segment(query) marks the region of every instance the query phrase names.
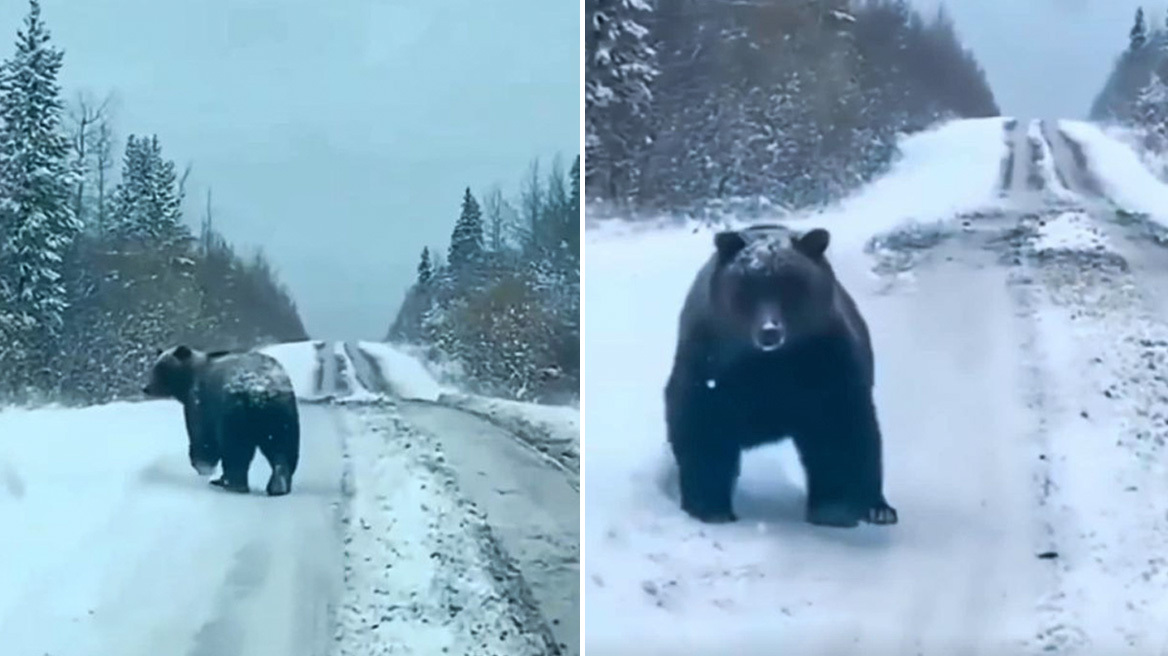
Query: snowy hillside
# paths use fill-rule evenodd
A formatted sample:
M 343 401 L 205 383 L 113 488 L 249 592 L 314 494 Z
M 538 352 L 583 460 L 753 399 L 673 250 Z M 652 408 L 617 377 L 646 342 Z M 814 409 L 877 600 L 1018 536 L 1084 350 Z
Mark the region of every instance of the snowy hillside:
M 1139 200 L 1168 192 L 1163 186 L 1124 168 L 1126 155 L 1104 136 L 1066 144 L 1045 125 L 963 120 L 909 139 L 890 174 L 828 212 L 791 221 L 793 228 L 828 227 L 834 233 L 829 257 L 871 326 L 876 357 L 876 401 L 885 439 L 886 495 L 900 513 L 900 525 L 846 530 L 813 527 L 802 522 L 804 480 L 792 447 L 783 443 L 747 453 L 735 500 L 738 524 L 702 525 L 678 509 L 674 466 L 665 441 L 663 390 L 675 346 L 677 314 L 696 270 L 712 251 L 712 230 L 689 226 L 639 232 L 603 224 L 587 234 L 585 613 L 589 654 L 884 654 L 1155 653 L 1162 648 L 1159 621 L 1168 610 L 1168 571 L 1159 555 L 1168 536 L 1168 474 L 1163 446 L 1168 435 L 1156 398 L 1168 398 L 1167 306 L 1168 254 L 1137 223 L 1116 221 L 1115 207 L 1140 210 Z M 1088 176 L 1102 180 L 1103 196 L 1073 183 Z M 1089 157 L 1081 167 L 1064 155 L 1073 144 Z M 1081 126 L 1062 125 L 1073 138 Z

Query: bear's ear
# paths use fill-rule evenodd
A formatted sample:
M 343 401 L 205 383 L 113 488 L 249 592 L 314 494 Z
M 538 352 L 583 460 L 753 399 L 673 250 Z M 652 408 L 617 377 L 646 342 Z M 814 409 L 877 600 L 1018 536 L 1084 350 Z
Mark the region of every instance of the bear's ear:
M 823 256 L 830 242 L 830 234 L 826 229 L 820 228 L 816 228 L 792 240 L 794 248 L 803 254 L 813 259 L 819 259 Z
M 741 251 L 746 245 L 745 238 L 737 231 L 723 231 L 715 234 L 714 243 L 717 250 L 719 262 L 726 263 Z
M 180 345 L 174 349 L 174 355 L 178 360 L 183 361 L 187 360 L 192 356 L 192 352 L 190 348 L 184 345 Z

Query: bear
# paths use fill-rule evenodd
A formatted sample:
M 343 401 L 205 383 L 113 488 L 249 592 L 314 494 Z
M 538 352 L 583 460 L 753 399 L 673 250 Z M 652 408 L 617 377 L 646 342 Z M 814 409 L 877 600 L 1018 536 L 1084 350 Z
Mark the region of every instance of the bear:
M 182 404 L 189 443 L 189 462 L 200 476 L 210 475 L 221 461 L 223 474 L 211 484 L 236 493 L 249 493 L 248 472 L 257 447 L 271 466 L 271 475 L 266 487 L 268 496 L 281 496 L 290 493 L 299 458 L 300 440 L 299 416 L 296 397 L 289 377 L 277 360 L 263 353 L 222 351 L 204 352 L 181 345 L 158 353 L 142 392 L 149 398 L 174 398 Z
M 882 438 L 873 398 L 874 356 L 867 325 L 854 301 L 838 280 L 825 255 L 831 234 L 821 227 L 799 234 L 777 225 L 757 225 L 738 230 L 726 230 L 714 234 L 714 252 L 697 274 L 681 309 L 674 359 L 664 393 L 667 439 L 678 468 L 681 509 L 706 524 L 738 521 L 731 502 L 744 450 L 792 438 L 808 483 L 804 520 L 813 525 L 851 528 L 865 522 L 887 526 L 898 522 L 897 511 L 886 501 L 883 491 Z

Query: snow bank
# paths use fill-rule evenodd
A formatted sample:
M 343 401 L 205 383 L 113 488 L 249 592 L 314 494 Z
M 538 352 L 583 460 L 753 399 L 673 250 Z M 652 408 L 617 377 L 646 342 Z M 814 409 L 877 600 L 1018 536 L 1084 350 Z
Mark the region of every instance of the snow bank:
M 1001 163 L 1008 151 L 1004 141 L 1004 118 L 954 120 L 929 131 L 905 137 L 899 144 L 902 155 L 885 174 L 835 206 L 804 218 L 809 227 L 820 226 L 831 230 L 834 244 L 842 248 L 860 248 L 871 236 L 895 230 L 905 224 L 949 221 L 962 214 L 994 210 L 1000 207 L 1002 202 L 997 196 Z
M 298 398 L 307 399 L 314 398 L 315 381 L 319 367 L 317 355 L 317 348 L 320 342 L 310 341 L 303 341 L 278 344 L 258 350 L 278 360 L 287 372 L 292 382 L 293 387 Z
M 1107 134 L 1099 127 L 1093 124 L 1077 121 L 1059 121 L 1060 128 L 1073 140 L 1079 143 L 1091 164 L 1091 170 L 1102 185 L 1104 194 L 1115 203 L 1128 210 L 1147 214 L 1149 218 L 1164 226 L 1168 226 L 1168 187 L 1147 168 L 1136 151 L 1121 141 Z
M 432 401 L 436 401 L 443 392 L 450 391 L 443 387 L 418 359 L 388 343 L 362 341 L 358 343 L 358 348 L 376 361 L 383 379 L 400 398 Z
M 580 443 L 580 411 L 576 407 L 528 403 L 473 395 L 444 393 L 437 399 L 441 404 L 459 409 L 482 417 L 518 436 L 565 467 L 577 473 L 580 469 L 579 457 Z
M 34 654 L 126 653 L 122 639 L 101 633 L 101 611 L 120 603 L 123 613 L 137 614 L 142 627 L 154 626 L 156 619 L 179 608 L 194 619 L 211 616 L 214 587 L 203 585 L 204 573 L 190 564 L 213 554 L 227 563 L 238 546 L 210 539 L 228 521 L 214 513 L 217 495 L 205 493 L 206 482 L 195 475 L 186 461 L 186 441 L 180 404 L 162 401 L 145 403 L 118 403 L 77 410 L 6 410 L 0 413 L 0 475 L 7 484 L 0 486 L 0 623 L 5 653 Z M 135 599 L 119 598 L 120 585 L 152 578 Z

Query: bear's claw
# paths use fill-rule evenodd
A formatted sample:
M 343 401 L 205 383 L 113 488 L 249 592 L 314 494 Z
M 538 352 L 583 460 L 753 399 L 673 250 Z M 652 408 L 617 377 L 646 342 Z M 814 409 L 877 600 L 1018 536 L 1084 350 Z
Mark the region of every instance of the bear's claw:
M 876 525 L 893 525 L 898 523 L 898 515 L 895 509 L 886 503 L 882 503 L 873 507 L 868 510 L 864 519 L 868 523 Z
M 246 494 L 250 491 L 248 486 L 245 484 L 240 484 L 232 483 L 224 477 L 220 477 L 209 482 L 214 486 L 220 487 L 227 491 Z

